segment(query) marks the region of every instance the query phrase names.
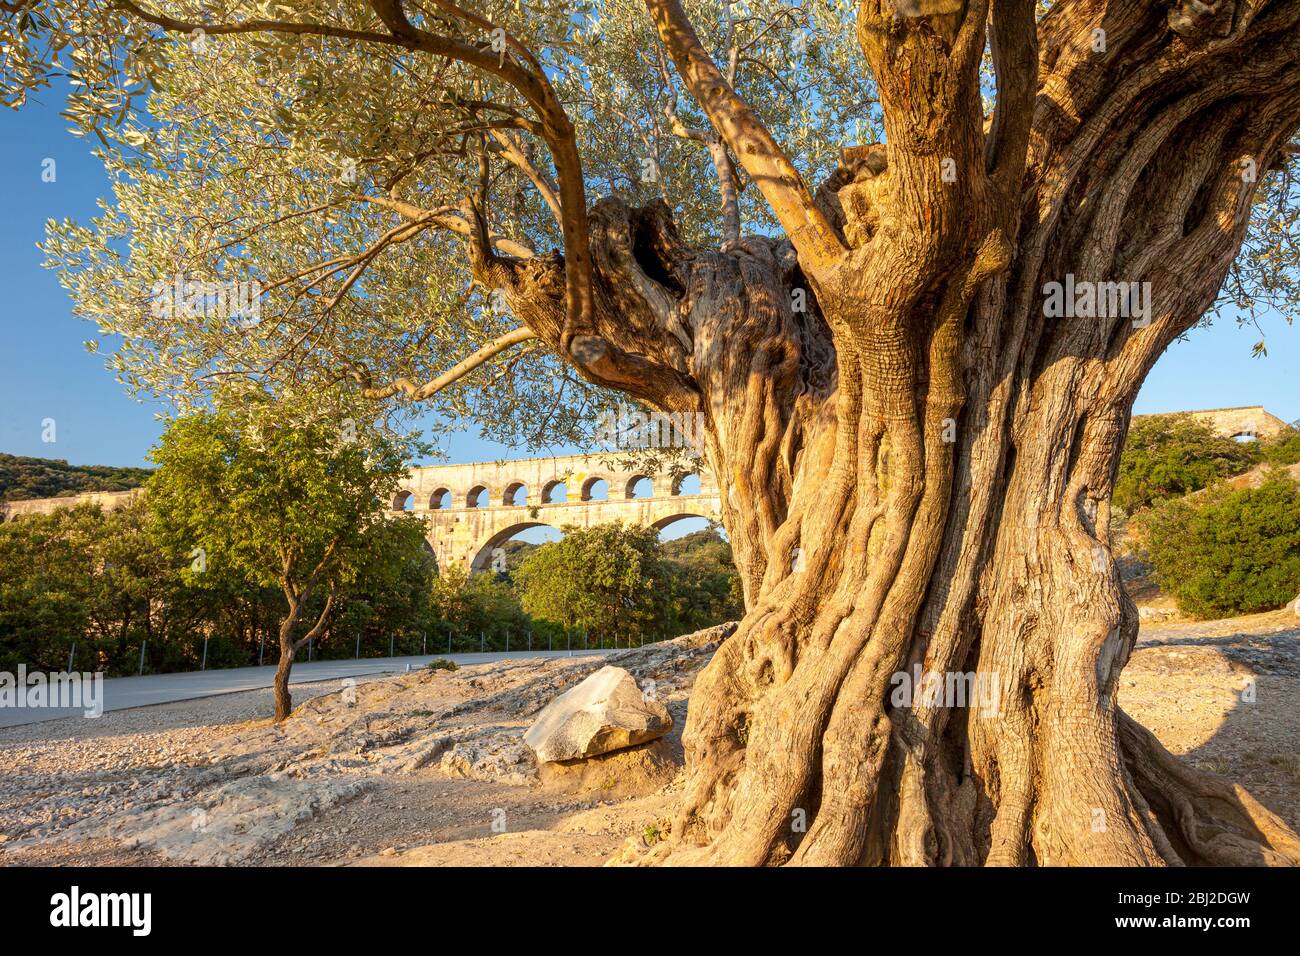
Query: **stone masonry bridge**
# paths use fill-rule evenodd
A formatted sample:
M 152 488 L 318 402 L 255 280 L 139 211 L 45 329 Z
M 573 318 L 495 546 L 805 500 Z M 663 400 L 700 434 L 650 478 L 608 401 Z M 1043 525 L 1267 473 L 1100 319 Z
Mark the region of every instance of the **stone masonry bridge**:
M 594 454 L 413 468 L 386 510 L 411 512 L 425 520 L 427 540 L 442 569 L 460 561 L 476 572 L 491 567 L 495 550 L 520 532 L 538 526 L 586 528 L 616 521 L 662 529 L 684 518 L 700 517 L 720 521 L 720 501 L 716 483 L 701 461 L 698 491 L 687 475 L 644 471 L 632 455 L 615 453 Z M 24 515 L 46 513 L 83 504 L 96 504 L 108 511 L 126 505 L 141 492 L 137 489 L 123 492 L 95 492 L 71 496 L 0 503 L 0 521 L 20 520 Z
M 391 503 L 392 510 L 410 510 L 426 521 L 427 537 L 441 568 L 462 561 L 474 572 L 489 569 L 496 549 L 523 530 L 539 526 L 586 528 L 616 521 L 662 529 L 684 518 L 701 517 L 717 521 L 721 519 L 719 493 L 712 475 L 703 466 L 695 474 L 700 481 L 697 491 L 686 475 L 675 476 L 668 471 L 648 472 L 639 466 L 634 455 L 597 453 L 583 455 L 413 468 L 407 482 Z

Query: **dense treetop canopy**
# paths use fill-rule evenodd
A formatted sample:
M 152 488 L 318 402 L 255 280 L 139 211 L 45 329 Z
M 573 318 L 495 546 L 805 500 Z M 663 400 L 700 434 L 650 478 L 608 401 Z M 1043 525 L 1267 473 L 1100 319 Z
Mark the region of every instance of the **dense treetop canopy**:
M 379 385 L 400 377 L 423 383 L 519 324 L 492 293 L 470 279 L 464 236 L 473 222 L 467 203 L 477 200 L 499 251 L 524 256 L 560 249 L 558 170 L 528 117 L 529 105 L 512 85 L 464 61 L 352 38 L 263 31 L 230 35 L 162 29 L 107 3 L 36 4 L 7 25 L 6 100 L 13 106 L 61 70 L 74 76 L 67 117 L 96 138 L 115 193 L 94 223 L 52 223 L 46 248 L 83 314 L 122 342 L 109 364 L 132 386 L 180 398 L 199 397 L 217 380 L 238 373 L 297 387 L 354 374 Z M 738 227 L 770 231 L 774 223 L 757 195 L 729 165 L 732 186 L 739 188 L 738 222 L 726 226 L 709 141 L 715 138 L 668 63 L 639 1 L 476 5 L 476 10 L 526 45 L 573 123 L 587 200 L 615 194 L 635 204 L 664 197 L 689 240 L 715 246 Z M 749 4 L 692 3 L 692 11 L 741 90 L 764 114 L 805 170 L 825 174 L 840 144 L 873 124 L 871 88 L 852 37 L 850 8 L 820 3 L 799 7 L 759 0 Z M 576 435 L 591 426 L 590 389 L 534 343 L 436 396 L 436 412 L 478 419 L 514 440 Z M 361 31 L 376 29 L 376 15 L 365 3 L 169 3 L 149 8 L 194 23 L 246 24 L 259 14 Z M 263 292 L 260 316 L 213 317 L 209 308 L 184 316 L 156 308 L 158 289 L 171 290 L 177 276 L 194 281 L 259 281 Z M 433 5 L 415 21 L 492 52 L 495 32 Z
M 482 229 L 498 254 L 527 257 L 562 253 L 565 206 L 615 195 L 634 205 L 662 197 L 687 243 L 722 248 L 744 233 L 780 234 L 774 215 L 681 81 L 641 0 L 382 3 L 342 0 L 289 3 L 179 0 L 139 3 L 77 0 L 4 4 L 2 96 L 15 107 L 62 75 L 72 79 L 67 116 L 78 131 L 94 137 L 114 190 L 90 223 L 51 222 L 46 250 L 83 315 L 114 345 L 109 364 L 129 386 L 195 404 L 223 379 L 246 377 L 295 391 L 343 380 L 387 397 L 417 394 L 438 414 L 477 421 L 499 438 L 529 444 L 587 434 L 603 395 L 525 330 L 500 345 L 520 325 L 501 298 L 471 276 L 472 237 Z M 873 81 L 855 35 L 856 4 L 836 0 L 691 0 L 683 5 L 713 59 L 810 185 L 831 173 L 841 147 L 884 139 Z M 1295 302 L 1295 187 L 1288 176 L 1274 176 L 1263 191 L 1254 229 L 1224 291 L 1224 303 L 1251 313 Z M 221 312 L 214 299 L 217 284 L 256 282 L 253 314 Z M 392 38 L 395 21 L 438 41 L 421 47 Z M 485 345 L 490 359 L 459 376 L 458 363 Z M 996 84 L 986 55 L 986 107 L 996 102 Z M 182 306 L 159 307 L 177 289 Z

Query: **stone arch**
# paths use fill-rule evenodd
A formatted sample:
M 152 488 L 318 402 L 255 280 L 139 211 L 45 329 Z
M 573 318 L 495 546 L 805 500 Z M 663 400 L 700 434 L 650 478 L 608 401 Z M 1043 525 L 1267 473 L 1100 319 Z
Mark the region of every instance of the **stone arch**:
M 543 521 L 517 521 L 509 524 L 495 531 L 480 545 L 474 549 L 472 558 L 470 562 L 470 572 L 474 573 L 489 570 L 493 557 L 493 551 L 522 531 L 537 527 L 555 527 Z
M 553 479 L 543 484 L 541 499 L 541 504 L 551 504 L 567 502 L 567 485 L 565 481 L 561 479 Z M 556 498 L 555 494 L 557 490 L 563 490 L 564 494 L 564 498 Z
M 643 474 L 636 474 L 629 477 L 624 484 L 624 499 L 633 500 L 655 497 L 655 492 L 654 481 L 651 476 Z M 636 488 L 642 481 L 649 482 L 649 493 L 640 495 L 636 494 Z
M 391 504 L 391 511 L 412 511 L 415 507 L 415 497 L 413 492 L 408 489 L 401 489 L 394 494 Z
M 430 496 L 428 506 L 429 510 L 444 510 L 454 507 L 454 497 L 451 491 L 445 487 L 441 487 L 434 491 Z
M 716 516 L 711 516 L 689 511 L 683 511 L 664 515 L 652 521 L 650 527 L 661 532 L 681 520 L 696 519 L 702 519 L 708 521 L 717 521 Z
M 513 506 L 526 505 L 528 502 L 528 487 L 524 482 L 517 480 L 508 483 L 502 495 L 501 501 L 501 505 L 506 506 Z M 516 500 L 521 490 L 523 494 L 523 501 L 521 502 Z
M 466 508 L 484 508 L 492 506 L 487 486 L 480 484 L 476 484 L 466 493 L 465 504 Z M 482 495 L 487 495 L 486 500 L 480 500 Z
M 590 476 L 583 481 L 580 491 L 580 497 L 582 501 L 603 500 L 607 500 L 611 483 L 608 477 L 602 474 L 596 474 Z M 593 492 L 597 483 L 604 483 L 605 487 L 605 499 L 597 499 L 593 498 Z
M 697 495 L 701 493 L 701 477 L 698 471 L 692 471 L 672 478 L 670 494 L 673 496 L 679 496 L 684 494 Z M 695 481 L 689 483 L 693 486 L 693 490 L 683 490 L 683 486 L 687 484 L 693 477 Z

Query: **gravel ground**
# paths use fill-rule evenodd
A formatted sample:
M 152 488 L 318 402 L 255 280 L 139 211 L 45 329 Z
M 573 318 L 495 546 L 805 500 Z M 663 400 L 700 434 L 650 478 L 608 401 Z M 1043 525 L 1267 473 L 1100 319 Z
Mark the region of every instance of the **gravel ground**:
M 67 719 L 0 730 L 0 863 L 7 865 L 434 865 L 592 865 L 612 857 L 632 837 L 662 826 L 671 813 L 687 693 L 720 635 L 705 633 L 604 658 L 531 659 L 436 672 L 294 686 L 296 713 L 283 725 L 271 725 L 272 699 L 264 690 L 110 713 L 96 720 Z M 1146 627 L 1122 680 L 1120 703 L 1173 751 L 1210 770 L 1235 778 L 1294 827 L 1300 828 L 1300 635 L 1295 617 L 1280 613 L 1232 621 Z M 664 740 L 562 773 L 538 768 L 519 738 L 537 711 L 554 696 L 607 662 L 626 667 L 642 682 L 651 680 L 675 719 L 674 731 Z

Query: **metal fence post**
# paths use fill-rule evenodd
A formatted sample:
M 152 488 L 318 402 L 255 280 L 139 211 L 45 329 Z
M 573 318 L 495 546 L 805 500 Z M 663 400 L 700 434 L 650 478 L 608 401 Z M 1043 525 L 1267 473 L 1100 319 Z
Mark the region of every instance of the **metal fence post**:
M 360 635 L 359 632 L 356 638 L 355 645 L 354 659 L 359 659 L 359 651 Z
M 206 661 L 208 649 L 209 636 L 205 635 L 201 666 L 201 671 L 206 671 Z
M 390 634 L 390 658 L 394 657 L 394 643 L 395 635 Z
M 481 640 L 480 643 L 480 647 L 481 653 L 485 651 L 485 632 L 481 630 L 480 635 Z
M 263 659 L 265 639 L 265 635 L 264 633 L 260 636 L 259 645 L 259 666 L 263 665 Z
M 70 650 L 68 669 L 69 674 L 73 671 L 73 667 L 75 655 L 76 642 L 74 641 Z
M 143 666 L 145 655 L 145 649 L 147 645 L 147 639 L 143 639 L 141 648 L 138 672 L 138 676 L 142 676 L 143 670 Z

